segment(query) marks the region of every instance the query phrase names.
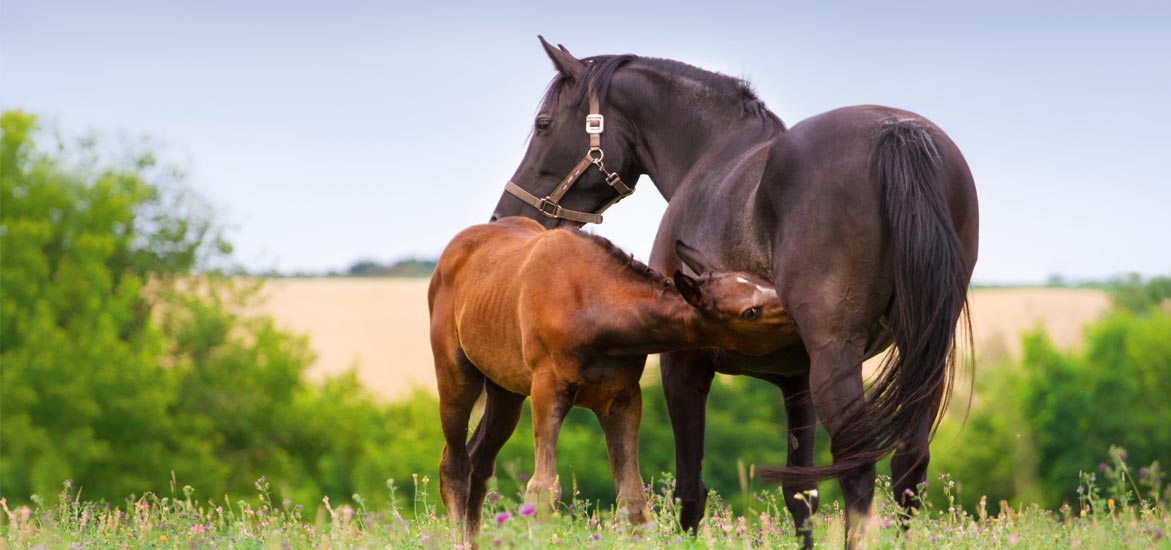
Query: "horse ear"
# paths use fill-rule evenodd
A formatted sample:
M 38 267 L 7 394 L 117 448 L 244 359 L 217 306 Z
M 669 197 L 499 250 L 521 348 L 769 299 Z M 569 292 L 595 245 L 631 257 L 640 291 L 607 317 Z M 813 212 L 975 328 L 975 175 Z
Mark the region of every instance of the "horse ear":
M 584 64 L 568 52 L 564 47 L 558 48 L 546 41 L 544 37 L 539 35 L 538 37 L 544 49 L 558 71 L 564 75 L 572 78 L 575 80 L 579 80 L 584 69 Z
M 710 264 L 701 252 L 691 247 L 679 240 L 675 242 L 675 250 L 678 258 L 698 275 L 702 275 L 709 271 Z
M 694 279 L 684 274 L 680 271 L 675 271 L 673 278 L 675 287 L 689 304 L 698 309 L 702 309 L 704 305 L 703 295 L 698 282 Z

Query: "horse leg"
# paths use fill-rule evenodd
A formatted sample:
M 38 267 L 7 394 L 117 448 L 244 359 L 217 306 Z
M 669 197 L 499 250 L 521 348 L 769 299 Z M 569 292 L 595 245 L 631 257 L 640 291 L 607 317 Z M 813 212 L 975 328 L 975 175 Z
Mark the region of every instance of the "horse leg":
M 781 390 L 783 394 L 788 428 L 788 448 L 787 467 L 813 467 L 817 419 L 816 413 L 810 393 L 809 373 L 798 376 L 788 377 L 777 377 L 772 380 Z M 802 540 L 802 547 L 810 550 L 813 546 L 812 530 L 807 522 L 811 515 L 816 512 L 819 502 L 816 482 L 802 484 L 787 484 L 782 487 L 782 492 L 798 533 Z
M 449 353 L 436 353 L 435 362 L 439 394 L 441 422 L 445 443 L 440 465 L 440 490 L 442 498 L 452 521 L 457 524 L 465 521 L 469 479 L 471 471 L 468 451 L 466 445 L 468 424 L 472 409 L 484 385 L 484 377 L 468 360 L 461 350 L 456 349 Z
M 850 439 L 860 436 L 855 431 L 863 427 L 846 425 L 845 421 L 864 405 L 864 390 L 861 369 L 863 345 L 853 349 L 849 346 L 837 344 L 832 340 L 821 340 L 827 344 L 820 347 L 806 346 L 810 351 L 811 359 L 810 382 L 812 398 L 818 417 L 829 433 L 831 441 L 831 450 L 835 464 L 855 458 Z M 874 493 L 876 468 L 874 462 L 868 462 L 838 474 L 838 480 L 846 505 L 846 539 L 848 547 L 855 548 L 861 536 L 865 518 L 869 513 Z M 858 338 L 848 340 L 865 342 L 865 334 Z
M 632 524 L 639 525 L 646 523 L 649 519 L 642 478 L 638 465 L 638 437 L 642 406 L 641 390 L 636 376 L 612 394 L 594 411 L 598 418 L 604 434 L 610 463 L 616 486 L 618 508 Z
M 891 460 L 891 469 L 895 499 L 909 515 L 913 514 L 920 508 L 919 488 L 926 480 L 930 456 L 929 444 L 930 432 L 938 411 L 943 386 L 935 398 L 936 414 L 918 426 L 900 442 Z
M 533 378 L 532 393 L 532 411 L 535 442 L 535 462 L 534 473 L 526 488 L 526 501 L 535 504 L 541 509 L 542 505 L 554 511 L 560 497 L 561 491 L 556 469 L 556 443 L 562 423 L 573 402 L 571 389 L 553 376 L 542 376 L 538 375 Z M 545 372 L 552 372 L 551 368 Z
M 469 443 L 472 470 L 466 508 L 467 512 L 467 532 L 469 540 L 474 539 L 480 528 L 483 503 L 486 495 L 486 481 L 495 474 L 496 458 L 500 450 L 514 432 L 520 418 L 525 396 L 512 393 L 489 380 L 485 382 L 486 390 L 486 401 L 483 417 L 474 432 Z
M 676 452 L 676 485 L 673 496 L 680 504 L 680 522 L 683 529 L 695 531 L 704 514 L 707 497 L 707 489 L 702 480 L 702 461 L 703 457 L 707 399 L 715 372 L 715 353 L 710 351 L 668 352 L 660 356 L 662 383 L 674 437 Z

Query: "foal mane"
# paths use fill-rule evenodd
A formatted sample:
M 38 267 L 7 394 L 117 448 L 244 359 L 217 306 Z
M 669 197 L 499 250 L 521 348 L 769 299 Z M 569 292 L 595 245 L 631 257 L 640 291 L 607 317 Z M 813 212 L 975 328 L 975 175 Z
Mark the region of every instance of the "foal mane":
M 661 73 L 706 83 L 739 105 L 743 113 L 765 121 L 772 121 L 785 130 L 784 122 L 771 111 L 757 95 L 751 83 L 747 80 L 704 69 L 671 59 L 636 56 L 632 54 L 617 55 L 602 55 L 584 58 L 585 69 L 582 75 L 580 85 L 575 87 L 573 96 L 568 99 L 579 105 L 586 100 L 589 91 L 594 91 L 600 103 L 604 104 L 613 75 L 621 67 L 635 61 L 641 62 L 645 66 Z M 551 81 L 540 104 L 542 109 L 556 104 L 566 83 L 574 79 L 559 72 Z
M 644 263 L 634 258 L 632 254 L 628 253 L 604 237 L 575 228 L 567 227 L 562 229 L 571 232 L 588 240 L 629 272 L 648 282 L 666 287 L 674 288 L 672 280 L 654 270 Z

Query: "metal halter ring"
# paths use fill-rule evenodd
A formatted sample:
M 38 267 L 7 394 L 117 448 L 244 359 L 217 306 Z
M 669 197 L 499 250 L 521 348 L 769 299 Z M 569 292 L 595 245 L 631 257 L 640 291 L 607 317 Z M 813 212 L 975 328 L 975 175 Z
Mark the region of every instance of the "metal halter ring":
M 592 162 L 596 164 L 600 163 L 604 157 L 604 151 L 599 147 L 597 148 L 592 148 L 588 150 L 587 154 L 591 159 Z M 592 154 L 597 153 L 596 157 Z

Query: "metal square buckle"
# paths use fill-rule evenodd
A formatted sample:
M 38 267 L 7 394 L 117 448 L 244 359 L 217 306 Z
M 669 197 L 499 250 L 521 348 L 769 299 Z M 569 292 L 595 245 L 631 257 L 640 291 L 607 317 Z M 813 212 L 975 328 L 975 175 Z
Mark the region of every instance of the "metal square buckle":
M 541 198 L 540 206 L 538 208 L 541 213 L 547 217 L 552 218 L 558 218 L 562 207 L 551 201 L 549 197 Z
M 603 133 L 604 123 L 604 117 L 599 114 L 591 114 L 586 116 L 586 134 L 599 134 Z

